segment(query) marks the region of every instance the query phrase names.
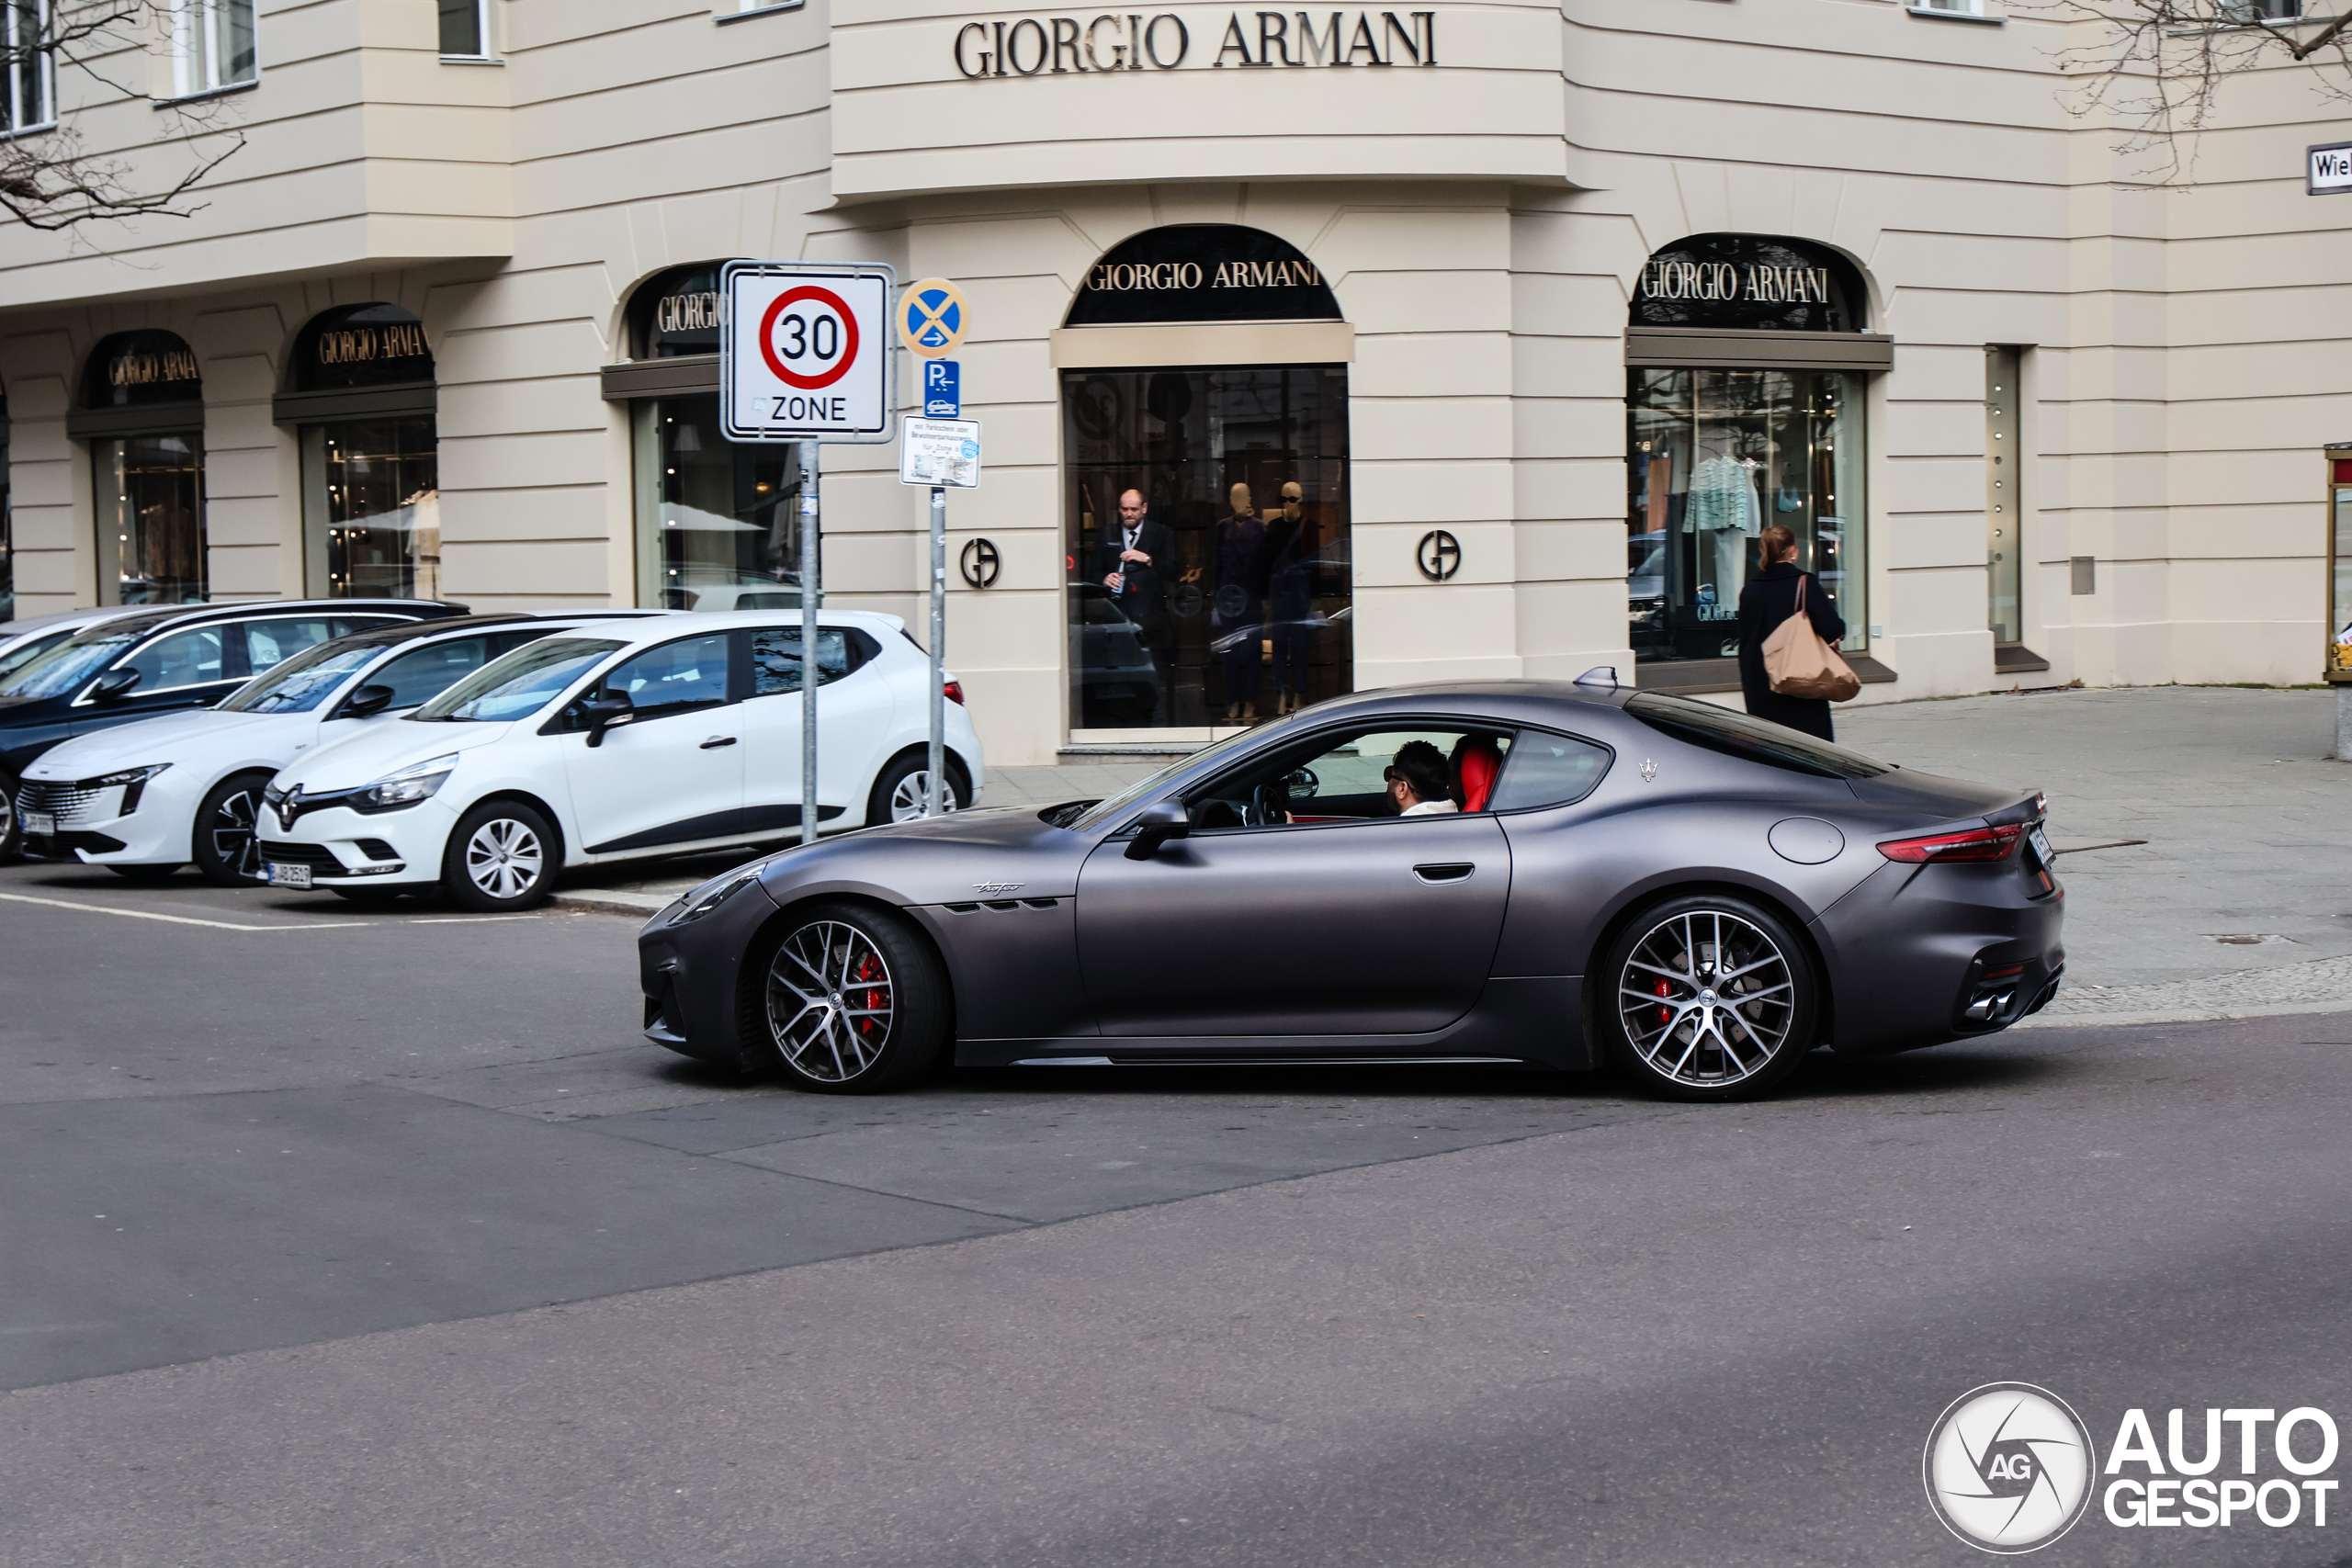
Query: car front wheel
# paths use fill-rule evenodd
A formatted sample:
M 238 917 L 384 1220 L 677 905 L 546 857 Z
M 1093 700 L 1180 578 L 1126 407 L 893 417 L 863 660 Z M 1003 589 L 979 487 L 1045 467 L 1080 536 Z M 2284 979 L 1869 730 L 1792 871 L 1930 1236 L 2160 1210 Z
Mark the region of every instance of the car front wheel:
M 940 963 L 929 948 L 898 919 L 861 906 L 824 902 L 793 913 L 763 952 L 760 1006 L 770 1049 L 790 1082 L 815 1092 L 875 1093 L 903 1087 L 932 1068 L 941 1055 L 948 1034 L 948 987 Z
M 195 863 L 206 880 L 215 886 L 228 887 L 247 886 L 264 879 L 267 875 L 258 851 L 258 814 L 269 773 L 254 772 L 232 776 L 217 784 L 205 796 L 198 810 L 192 848 Z
M 499 913 L 533 908 L 545 901 L 560 863 L 555 831 L 540 811 L 519 801 L 493 801 L 475 807 L 462 818 L 447 840 L 442 883 L 453 902 L 480 912 Z
M 1762 1095 L 1785 1078 L 1813 1045 L 1818 1006 L 1817 982 L 1806 951 L 1781 919 L 1752 902 L 1728 896 L 1705 895 L 1673 898 L 1641 913 L 1614 943 L 1600 974 L 1613 979 L 1612 994 L 1600 1007 L 1601 1032 L 1614 1058 L 1647 1087 L 1672 1098 L 1691 1100 L 1728 1100 Z

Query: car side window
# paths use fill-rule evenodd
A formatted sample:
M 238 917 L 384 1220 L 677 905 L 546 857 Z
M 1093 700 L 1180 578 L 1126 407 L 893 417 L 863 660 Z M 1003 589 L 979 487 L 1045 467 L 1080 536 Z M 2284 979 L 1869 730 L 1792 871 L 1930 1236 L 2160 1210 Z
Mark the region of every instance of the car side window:
M 598 684 L 600 691 L 626 694 L 640 720 L 724 705 L 729 700 L 729 651 L 731 637 L 722 632 L 661 645 L 628 660 L 605 675 Z
M 463 677 L 533 637 L 531 634 L 482 635 L 432 643 L 390 660 L 368 677 L 368 683 L 391 687 L 394 694 L 387 707 L 395 710 L 421 705 Z
M 1507 758 L 1514 739 L 1506 730 L 1409 726 L 1328 737 L 1260 757 L 1187 795 L 1186 806 L 1196 830 L 1238 828 L 1289 827 L 1388 819 L 1404 814 L 1389 783 L 1403 756 L 1406 773 L 1418 773 L 1430 795 L 1419 797 L 1416 817 L 1491 809 L 1485 797 L 1493 769 L 1464 760 L 1482 751 Z
M 216 624 L 163 636 L 134 653 L 119 667 L 138 670 L 141 678 L 134 694 L 144 695 L 222 681 L 228 677 L 224 672 L 224 633 L 231 629 Z
M 1499 812 L 1572 804 L 1592 792 L 1608 771 L 1613 756 L 1605 747 L 1573 738 L 1537 731 L 1521 731 L 1510 751 L 1489 808 Z
M 755 627 L 751 635 L 754 697 L 800 692 L 803 663 L 800 626 L 788 626 Z M 854 628 L 819 627 L 818 649 L 820 687 L 857 671 L 879 650 Z

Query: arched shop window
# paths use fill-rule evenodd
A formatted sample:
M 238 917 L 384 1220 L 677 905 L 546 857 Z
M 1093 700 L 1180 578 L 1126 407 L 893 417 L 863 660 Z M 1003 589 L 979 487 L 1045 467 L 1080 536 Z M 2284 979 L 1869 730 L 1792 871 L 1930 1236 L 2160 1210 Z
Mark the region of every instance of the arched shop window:
M 0 399 L 0 624 L 16 618 L 15 598 L 13 516 L 11 502 L 12 491 L 9 446 L 9 427 L 5 399 Z
M 439 597 L 441 592 L 435 366 L 426 330 L 415 315 L 396 304 L 373 302 L 334 308 L 314 317 L 296 337 L 289 372 L 290 390 L 277 400 L 276 418 L 300 430 L 306 580 L 312 597 Z
M 94 469 L 99 596 L 102 604 L 164 604 L 203 601 L 208 595 L 202 384 L 196 356 L 183 338 L 164 330 L 141 330 L 113 334 L 98 343 L 86 362 L 78 406 L 68 417 L 68 434 L 90 442 Z
M 1073 730 L 1204 729 L 1264 718 L 1352 689 L 1352 597 L 1347 366 L 1325 363 L 1169 364 L 1164 355 L 1141 365 L 1063 366 L 1065 551 L 1071 655 L 1069 720 Z M 1340 321 L 1338 302 L 1317 266 L 1294 246 L 1269 232 L 1231 225 L 1179 225 L 1146 231 L 1111 249 L 1086 274 L 1065 320 L 1066 327 L 1141 327 Z M 1130 560 L 1120 498 L 1132 489 L 1147 501 L 1145 525 L 1135 540 L 1149 564 Z M 1110 355 L 1133 334 L 1102 333 Z
M 1862 332 L 1867 294 L 1858 271 L 1838 252 L 1797 239 L 1707 233 L 1680 241 L 1653 254 L 1634 284 L 1627 336 L 1629 635 L 1643 684 L 1695 690 L 1736 689 L 1737 602 L 1747 579 L 1762 569 L 1758 535 L 1774 523 L 1790 528 L 1799 542 L 1799 565 L 1818 574 L 1849 626 L 1848 650 L 1866 649 L 1866 377 L 1891 365 L 1891 341 Z
M 793 608 L 798 604 L 799 547 L 796 500 L 800 480 L 796 449 L 786 446 L 733 446 L 721 434 L 718 365 L 720 342 L 718 260 L 665 271 L 643 283 L 630 298 L 627 317 L 630 361 L 605 370 L 606 398 L 628 401 L 631 411 L 639 604 L 704 610 Z

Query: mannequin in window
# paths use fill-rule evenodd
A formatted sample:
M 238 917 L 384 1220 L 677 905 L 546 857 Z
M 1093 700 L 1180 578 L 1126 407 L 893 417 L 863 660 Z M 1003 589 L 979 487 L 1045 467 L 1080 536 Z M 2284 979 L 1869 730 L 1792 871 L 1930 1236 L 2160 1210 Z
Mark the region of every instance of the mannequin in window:
M 1269 615 L 1277 714 L 1289 714 L 1303 706 L 1307 672 L 1307 641 L 1313 597 L 1312 560 L 1315 546 L 1312 525 L 1302 516 L 1303 489 L 1295 480 L 1282 485 L 1282 509 L 1267 517 L 1262 552 L 1269 599 Z
M 1699 434 L 1700 458 L 1689 479 L 1684 527 L 1697 537 L 1697 570 L 1703 584 L 1712 584 L 1713 604 L 1724 606 L 1736 605 L 1746 581 L 1749 542 L 1762 531 L 1762 507 L 1752 466 L 1731 454 L 1735 436 L 1730 430 L 1720 428 Z
M 1262 662 L 1261 607 L 1266 592 L 1265 523 L 1256 515 L 1250 486 L 1236 482 L 1229 490 L 1230 513 L 1216 522 L 1211 602 L 1212 642 L 1226 644 L 1223 657 L 1227 722 L 1256 723 Z

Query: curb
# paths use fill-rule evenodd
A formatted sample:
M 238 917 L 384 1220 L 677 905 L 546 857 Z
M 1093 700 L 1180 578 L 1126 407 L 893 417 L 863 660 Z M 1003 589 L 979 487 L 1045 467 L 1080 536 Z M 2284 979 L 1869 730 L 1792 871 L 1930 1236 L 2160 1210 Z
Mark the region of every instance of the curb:
M 576 893 L 556 893 L 549 899 L 551 907 L 578 911 L 650 919 L 674 900 L 665 897 L 621 893 L 590 891 Z

